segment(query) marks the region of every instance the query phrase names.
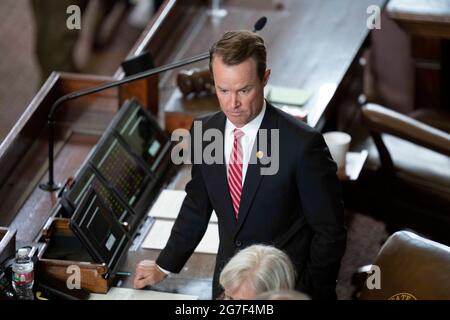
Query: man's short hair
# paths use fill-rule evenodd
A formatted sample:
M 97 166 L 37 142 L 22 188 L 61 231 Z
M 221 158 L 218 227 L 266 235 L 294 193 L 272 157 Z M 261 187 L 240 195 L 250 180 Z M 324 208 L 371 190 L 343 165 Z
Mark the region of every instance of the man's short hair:
M 210 59 L 209 66 L 211 74 L 213 75 L 212 65 L 214 57 L 220 56 L 225 64 L 230 66 L 239 64 L 251 57 L 256 61 L 259 80 L 263 80 L 267 66 L 266 59 L 266 50 L 264 40 L 255 33 L 243 30 L 241 31 L 231 31 L 224 33 L 221 39 L 215 43 L 213 45 L 210 50 Z
M 221 272 L 219 282 L 224 289 L 234 293 L 241 285 L 247 282 L 257 295 L 264 292 L 268 291 L 289 290 L 294 289 L 296 276 L 294 267 L 289 257 L 282 251 L 272 246 L 262 245 L 257 244 L 249 247 L 240 251 L 229 261 Z

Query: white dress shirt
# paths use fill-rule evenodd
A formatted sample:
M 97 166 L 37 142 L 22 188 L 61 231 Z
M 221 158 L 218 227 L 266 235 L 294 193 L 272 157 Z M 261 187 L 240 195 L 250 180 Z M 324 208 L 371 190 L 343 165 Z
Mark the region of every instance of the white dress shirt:
M 243 153 L 242 183 L 244 185 L 245 178 L 251 154 L 252 150 L 256 137 L 264 116 L 266 108 L 266 101 L 264 100 L 262 109 L 258 115 L 255 118 L 239 129 L 244 132 L 244 136 L 240 139 L 242 147 Z M 224 137 L 224 149 L 225 161 L 227 169 L 227 178 L 228 176 L 228 166 L 234 142 L 234 130 L 236 127 L 232 122 L 227 119 L 226 121 Z

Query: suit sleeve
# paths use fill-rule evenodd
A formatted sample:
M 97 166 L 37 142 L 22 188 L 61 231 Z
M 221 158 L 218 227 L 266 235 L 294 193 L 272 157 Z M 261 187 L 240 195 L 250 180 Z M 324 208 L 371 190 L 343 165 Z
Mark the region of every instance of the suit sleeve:
M 296 178 L 304 214 L 307 221 L 313 232 L 313 236 L 310 248 L 309 257 L 305 270 L 299 277 L 301 289 L 311 294 L 314 299 L 336 299 L 335 287 L 341 261 L 346 247 L 346 230 L 344 222 L 344 209 L 340 184 L 336 174 L 337 166 L 333 161 L 321 134 L 314 133 L 311 140 L 301 152 Z
M 174 273 L 179 273 L 201 240 L 207 228 L 212 212 L 212 208 L 200 168 L 200 164 L 193 164 L 191 174 L 192 178 L 186 187 L 186 195 L 179 213 L 171 232 L 170 237 L 165 247 L 161 252 L 156 262 L 161 268 Z

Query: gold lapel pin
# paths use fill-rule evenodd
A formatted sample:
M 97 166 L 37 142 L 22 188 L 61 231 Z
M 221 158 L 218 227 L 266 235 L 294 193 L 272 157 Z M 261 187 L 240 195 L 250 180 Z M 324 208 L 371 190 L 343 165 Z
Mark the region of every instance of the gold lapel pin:
M 263 152 L 262 151 L 258 151 L 256 154 L 256 157 L 259 159 L 263 158 Z

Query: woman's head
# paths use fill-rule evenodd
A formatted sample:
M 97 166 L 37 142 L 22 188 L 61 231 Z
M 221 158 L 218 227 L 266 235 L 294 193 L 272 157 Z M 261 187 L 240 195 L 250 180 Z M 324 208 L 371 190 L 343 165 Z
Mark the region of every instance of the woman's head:
M 295 284 L 295 269 L 289 257 L 282 251 L 272 246 L 262 245 L 252 245 L 236 254 L 227 264 L 222 271 L 220 277 L 219 281 L 221 285 L 225 290 L 225 297 L 233 299 L 253 299 L 257 295 L 267 291 L 289 290 L 294 288 Z

